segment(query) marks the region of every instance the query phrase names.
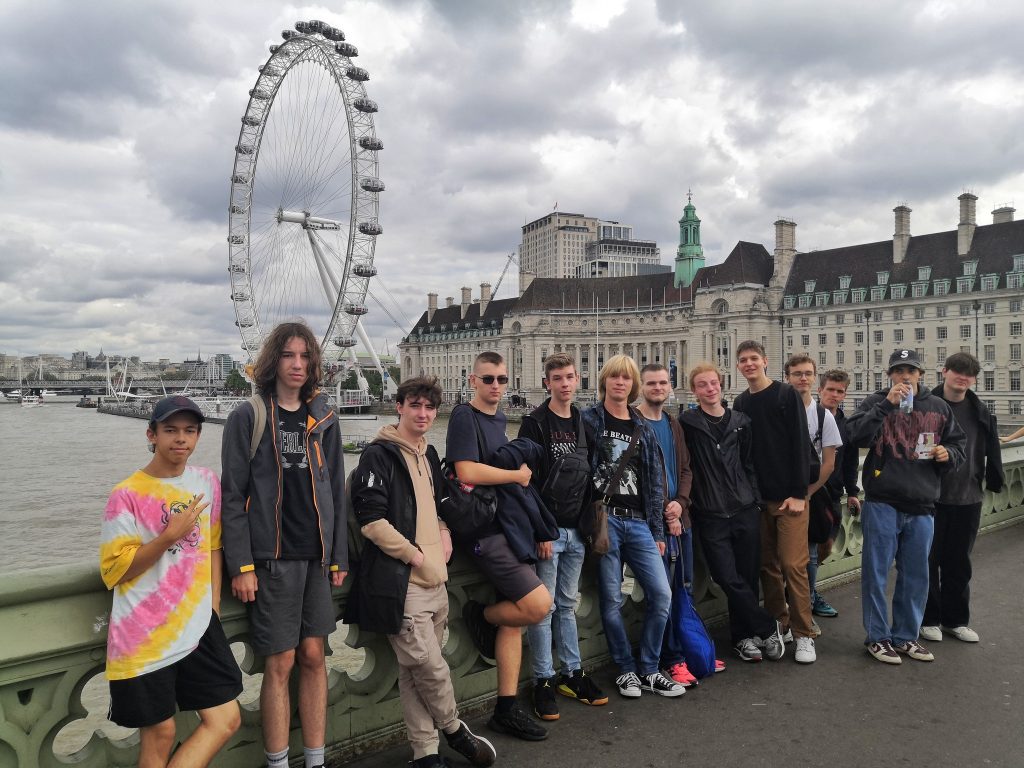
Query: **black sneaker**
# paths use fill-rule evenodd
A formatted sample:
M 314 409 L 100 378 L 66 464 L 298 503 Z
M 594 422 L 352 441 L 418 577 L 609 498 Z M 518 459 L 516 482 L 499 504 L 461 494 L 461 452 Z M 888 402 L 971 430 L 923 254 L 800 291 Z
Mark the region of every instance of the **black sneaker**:
M 462 616 L 471 640 L 478 651 L 484 656 L 491 659 L 495 658 L 496 651 L 495 646 L 498 628 L 494 625 L 489 623 L 484 617 L 484 606 L 479 602 L 472 600 L 467 600 L 463 607 Z
M 534 684 L 532 697 L 535 714 L 542 720 L 549 721 L 558 720 L 560 716 L 555 697 L 555 690 L 552 684 L 556 678 L 537 678 Z
M 444 758 L 437 754 L 430 754 L 414 760 L 408 764 L 414 768 L 447 768 L 447 764 L 444 759 Z
M 496 732 L 505 734 L 529 741 L 538 741 L 546 739 L 548 735 L 546 729 L 534 722 L 517 700 L 509 711 L 502 713 L 495 711 L 488 723 L 488 727 Z
M 452 734 L 445 734 L 448 745 L 467 759 L 471 765 L 485 767 L 490 766 L 494 763 L 496 756 L 496 750 L 490 741 L 473 733 L 464 721 L 460 721 L 460 729 Z
M 562 675 L 557 689 L 560 694 L 577 700 L 585 704 L 596 706 L 607 704 L 609 699 L 598 686 L 591 677 L 587 676 L 581 668 L 572 672 L 571 676 Z
M 685 695 L 685 688 L 680 684 L 666 677 L 659 672 L 656 672 L 651 674 L 640 676 L 641 682 L 641 688 L 659 695 L 667 697 L 675 697 Z

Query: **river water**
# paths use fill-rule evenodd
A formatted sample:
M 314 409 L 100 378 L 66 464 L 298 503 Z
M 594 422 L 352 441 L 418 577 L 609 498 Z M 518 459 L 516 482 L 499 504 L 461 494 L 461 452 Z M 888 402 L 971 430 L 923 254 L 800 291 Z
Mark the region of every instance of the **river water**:
M 0 540 L 5 542 L 0 560 L 0 572 L 84 562 L 98 563 L 98 548 L 102 513 L 112 487 L 149 461 L 144 420 L 104 414 L 60 402 L 33 409 L 5 403 L 0 404 Z M 207 423 L 190 462 L 220 472 L 220 451 L 223 425 Z M 372 438 L 382 425 L 394 423 L 395 417 L 381 416 L 374 420 L 358 419 L 342 421 L 343 435 Z M 428 436 L 443 457 L 447 420 L 439 417 Z M 348 454 L 345 467 L 350 468 L 359 456 Z

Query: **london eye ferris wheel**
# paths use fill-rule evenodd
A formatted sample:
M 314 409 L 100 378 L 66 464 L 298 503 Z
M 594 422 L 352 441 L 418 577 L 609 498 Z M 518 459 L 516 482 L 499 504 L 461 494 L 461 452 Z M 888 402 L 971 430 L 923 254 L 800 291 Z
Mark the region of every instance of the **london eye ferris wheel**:
M 244 352 L 254 361 L 265 335 L 279 322 L 302 316 L 320 337 L 325 365 L 333 365 L 360 340 L 377 362 L 371 345 L 358 320 L 369 311 L 365 302 L 370 278 L 377 274 L 373 263 L 376 237 L 383 232 L 378 220 L 378 196 L 385 186 L 378 176 L 377 153 L 384 147 L 374 130 L 373 115 L 379 107 L 366 94 L 367 71 L 351 62 L 359 53 L 340 30 L 322 21 L 308 21 L 282 32 L 283 43 L 270 46 L 270 56 L 262 66 L 241 121 L 230 187 L 228 242 L 231 296 Z

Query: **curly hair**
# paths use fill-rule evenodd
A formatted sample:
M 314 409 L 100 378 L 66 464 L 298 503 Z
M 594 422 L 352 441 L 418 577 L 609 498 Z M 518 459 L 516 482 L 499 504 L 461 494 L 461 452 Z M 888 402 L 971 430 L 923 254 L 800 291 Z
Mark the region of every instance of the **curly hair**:
M 299 338 L 306 343 L 308 358 L 307 378 L 300 389 L 300 398 L 307 401 L 319 389 L 322 378 L 321 351 L 318 341 L 310 328 L 302 320 L 278 324 L 265 338 L 253 368 L 253 377 L 257 392 L 262 395 L 272 395 L 276 389 L 278 367 L 284 348 L 292 338 Z

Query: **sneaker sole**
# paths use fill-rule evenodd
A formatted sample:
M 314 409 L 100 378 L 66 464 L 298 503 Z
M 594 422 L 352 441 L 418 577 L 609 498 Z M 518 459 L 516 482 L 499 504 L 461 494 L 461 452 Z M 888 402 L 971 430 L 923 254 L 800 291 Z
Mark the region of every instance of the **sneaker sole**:
M 950 634 L 949 635 L 962 642 L 969 643 L 977 643 L 980 641 L 980 637 L 970 637 L 966 638 L 959 635 L 952 629 L 942 628 L 940 633 Z M 938 641 L 942 640 L 941 634 Z
M 630 689 L 626 690 L 620 689 L 619 690 L 620 695 L 626 698 L 640 698 L 642 694 L 641 689 Z
M 535 716 L 544 721 L 556 721 L 560 719 L 560 713 L 551 714 L 545 715 L 541 714 L 535 710 L 534 711 Z
M 896 649 L 898 654 L 900 654 L 916 661 L 925 662 L 930 662 L 934 661 L 934 655 L 927 657 L 922 656 L 913 654 L 907 651 Z
M 893 657 L 886 655 L 877 655 L 868 650 L 869 656 L 882 663 L 889 665 L 900 665 L 903 661 L 899 656 Z
M 507 728 L 496 721 L 492 718 L 487 724 L 490 729 L 498 733 L 509 735 L 527 741 L 541 741 L 548 738 L 547 731 L 541 735 L 528 733 L 515 729 Z
M 641 683 L 641 690 L 646 692 L 665 697 L 672 698 L 681 696 L 685 694 L 686 689 L 676 682 L 676 684 L 681 686 L 677 689 L 669 690 L 660 690 L 648 685 Z
M 556 689 L 559 694 L 571 699 L 578 701 L 586 705 L 595 706 L 601 706 L 607 704 L 609 700 L 609 697 L 605 696 L 595 699 L 588 699 L 577 695 L 569 689 L 560 686 Z

